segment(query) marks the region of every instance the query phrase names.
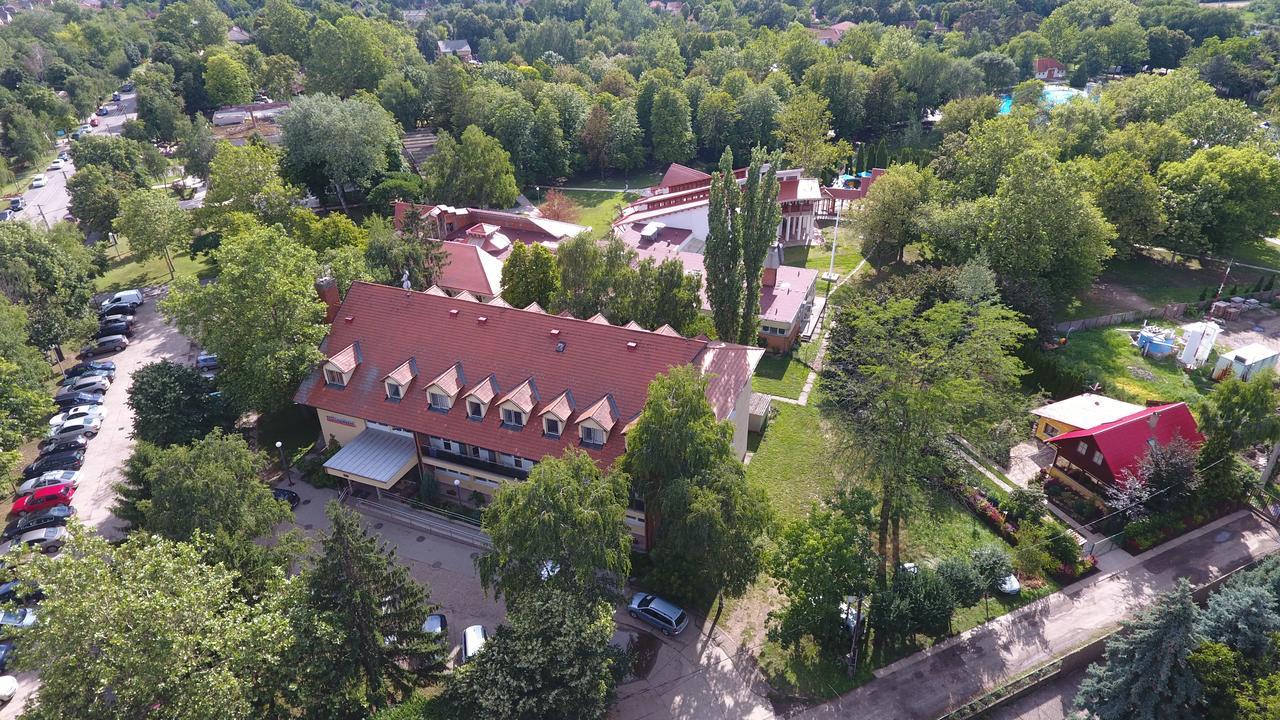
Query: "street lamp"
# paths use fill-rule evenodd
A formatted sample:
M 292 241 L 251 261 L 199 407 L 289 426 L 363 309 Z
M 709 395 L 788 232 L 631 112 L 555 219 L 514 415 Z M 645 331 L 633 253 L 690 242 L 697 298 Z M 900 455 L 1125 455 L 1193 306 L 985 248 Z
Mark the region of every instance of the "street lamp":
M 455 495 L 459 500 L 461 502 L 460 488 L 461 480 L 456 478 L 453 481 L 454 491 L 455 489 Z
M 288 479 L 291 486 L 294 484 L 288 465 L 284 450 L 282 441 L 276 441 L 275 446 L 279 454 L 281 467 L 286 479 Z

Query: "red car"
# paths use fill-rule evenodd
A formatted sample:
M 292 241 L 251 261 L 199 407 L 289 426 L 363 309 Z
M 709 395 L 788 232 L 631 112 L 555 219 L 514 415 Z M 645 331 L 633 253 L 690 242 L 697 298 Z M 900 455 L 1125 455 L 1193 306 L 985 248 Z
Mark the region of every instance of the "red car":
M 75 485 L 67 484 L 61 484 L 42 488 L 31 494 L 20 497 L 13 504 L 9 512 L 10 517 L 20 516 L 52 507 L 63 505 L 69 505 L 76 491 Z

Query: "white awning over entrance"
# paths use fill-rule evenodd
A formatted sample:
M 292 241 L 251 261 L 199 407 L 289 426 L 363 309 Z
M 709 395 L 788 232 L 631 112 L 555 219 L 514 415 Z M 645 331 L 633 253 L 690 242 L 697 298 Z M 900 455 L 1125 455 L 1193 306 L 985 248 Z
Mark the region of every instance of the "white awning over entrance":
M 417 463 L 417 456 L 412 437 L 380 430 L 369 428 L 360 433 L 356 438 L 342 448 L 323 465 L 329 474 L 383 489 L 389 489 Z

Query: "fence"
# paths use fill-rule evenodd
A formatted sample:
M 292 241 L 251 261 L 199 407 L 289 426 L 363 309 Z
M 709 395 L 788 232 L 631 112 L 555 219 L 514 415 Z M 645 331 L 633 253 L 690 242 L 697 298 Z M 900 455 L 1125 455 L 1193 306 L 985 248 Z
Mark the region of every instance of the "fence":
M 412 507 L 406 504 L 385 498 L 380 500 L 369 499 L 340 494 L 340 500 L 368 515 L 399 523 L 431 534 L 450 539 L 485 550 L 492 548 L 491 541 L 487 534 L 472 524 L 448 517 L 444 513 L 422 507 Z
M 1059 333 L 1065 333 L 1113 326 L 1150 319 L 1175 319 L 1184 315 L 1189 308 L 1206 310 L 1213 304 L 1213 299 L 1189 303 L 1173 303 L 1160 307 L 1156 307 L 1143 310 L 1136 310 L 1102 316 L 1066 321 L 1056 324 L 1053 329 Z M 1271 290 L 1255 293 L 1244 293 L 1238 297 L 1254 298 L 1262 302 L 1268 302 L 1280 295 L 1280 290 Z

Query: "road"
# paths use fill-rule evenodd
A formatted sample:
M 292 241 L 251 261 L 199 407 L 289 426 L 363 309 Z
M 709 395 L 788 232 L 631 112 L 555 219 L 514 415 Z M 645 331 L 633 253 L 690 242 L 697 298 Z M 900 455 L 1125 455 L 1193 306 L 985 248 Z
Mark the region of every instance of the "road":
M 19 217 L 30 222 L 50 226 L 64 219 L 68 215 L 69 196 L 66 190 L 66 182 L 74 172 L 74 167 L 69 164 L 62 170 L 44 170 L 48 185 L 41 188 L 29 188 L 22 194 L 26 206 Z M 100 124 L 90 129 L 91 134 L 104 135 L 119 135 L 125 121 L 136 117 L 136 92 L 123 93 L 121 102 L 110 101 L 104 105 L 111 111 L 107 116 L 98 118 Z M 58 151 L 68 150 L 70 143 L 68 138 L 58 141 Z

